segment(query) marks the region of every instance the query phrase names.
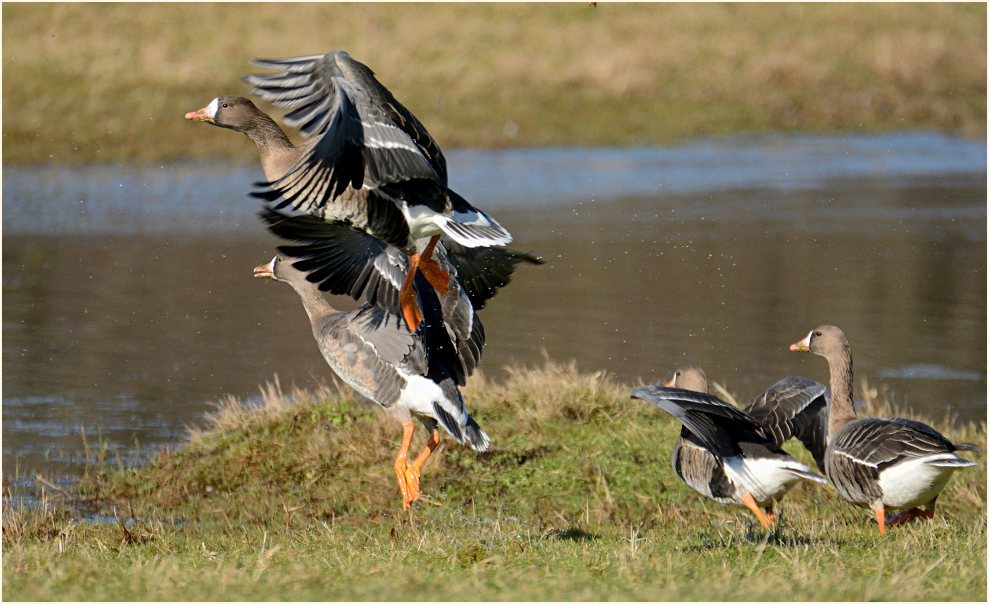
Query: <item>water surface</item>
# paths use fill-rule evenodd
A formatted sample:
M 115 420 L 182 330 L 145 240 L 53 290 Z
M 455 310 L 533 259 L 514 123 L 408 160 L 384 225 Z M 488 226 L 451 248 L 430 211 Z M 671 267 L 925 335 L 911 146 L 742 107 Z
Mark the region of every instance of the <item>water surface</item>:
M 516 237 L 516 246 L 546 258 L 546 266 L 521 268 L 514 281 L 481 312 L 488 336 L 481 369 L 498 380 L 505 364 L 575 359 L 583 371 L 604 370 L 628 383 L 665 381 L 678 363 L 694 362 L 744 401 L 784 375 L 799 374 L 826 382 L 825 360 L 786 349 L 821 322 L 844 328 L 853 344 L 856 375 L 891 393 L 897 401 L 939 419 L 983 420 L 986 413 L 986 144 L 924 134 L 863 137 L 767 137 L 700 140 L 673 147 L 617 149 L 450 150 L 448 154 L 452 187 L 497 217 Z M 6 167 L 3 176 L 3 468 L 6 479 L 41 473 L 72 476 L 81 470 L 83 433 L 92 447 L 102 439 L 125 463 L 143 458 L 158 447 L 180 445 L 187 425 L 198 425 L 211 404 L 227 395 L 256 400 L 259 386 L 277 375 L 284 386 L 310 387 L 329 381 L 329 370 L 316 350 L 302 306 L 289 287 L 252 279 L 252 267 L 271 258 L 276 243 L 256 218 L 257 202 L 246 195 L 261 171 L 254 165 L 187 163 L 154 166 Z

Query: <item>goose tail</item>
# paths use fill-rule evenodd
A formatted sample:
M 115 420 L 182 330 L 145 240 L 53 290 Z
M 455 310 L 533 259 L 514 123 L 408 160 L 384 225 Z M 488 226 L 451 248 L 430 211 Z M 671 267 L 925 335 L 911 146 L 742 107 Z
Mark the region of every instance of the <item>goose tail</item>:
M 479 211 L 467 213 L 457 213 L 451 218 L 441 222 L 440 227 L 444 234 L 463 246 L 471 248 L 480 247 L 498 247 L 506 245 L 513 240 L 512 235 L 496 221 Z

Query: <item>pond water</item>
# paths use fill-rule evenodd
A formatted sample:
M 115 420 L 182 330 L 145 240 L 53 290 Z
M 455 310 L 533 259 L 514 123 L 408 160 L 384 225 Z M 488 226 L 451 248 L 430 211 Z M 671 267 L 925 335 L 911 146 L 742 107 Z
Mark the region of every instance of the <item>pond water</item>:
M 744 401 L 784 375 L 797 374 L 827 382 L 825 360 L 787 348 L 820 323 L 838 324 L 853 344 L 856 375 L 892 393 L 894 400 L 939 419 L 982 420 L 986 417 L 986 144 L 920 133 L 868 137 L 798 136 L 699 140 L 664 148 L 603 149 L 449 150 L 451 186 L 513 231 L 516 247 L 543 256 L 547 265 L 521 267 L 514 280 L 481 313 L 488 336 L 481 368 L 497 380 L 507 364 L 575 360 L 582 371 L 604 370 L 627 383 L 666 381 L 677 363 L 695 362 Z M 69 480 L 84 467 L 83 434 L 91 448 L 103 442 L 126 463 L 138 462 L 160 447 L 181 445 L 187 425 L 201 425 L 203 413 L 226 394 L 256 402 L 260 386 L 277 375 L 283 387 L 309 387 L 330 381 L 329 370 L 317 352 L 301 304 L 289 288 L 252 279 L 252 267 L 272 257 L 276 243 L 256 218 L 257 202 L 245 194 L 261 172 L 253 165 L 185 162 L 158 166 L 5 167 L 3 174 L 3 474 L 8 484 L 29 486 L 34 472 Z

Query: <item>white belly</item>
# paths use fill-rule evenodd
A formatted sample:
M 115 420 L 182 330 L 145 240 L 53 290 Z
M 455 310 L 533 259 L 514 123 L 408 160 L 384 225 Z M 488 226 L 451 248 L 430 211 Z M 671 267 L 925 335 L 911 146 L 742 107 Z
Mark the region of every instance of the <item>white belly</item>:
M 397 406 L 406 408 L 412 413 L 436 419 L 436 413 L 433 407 L 433 402 L 443 401 L 445 397 L 439 386 L 430 379 L 417 375 L 408 374 L 399 370 L 405 376 L 408 381 L 397 402 Z
M 729 479 L 749 492 L 761 507 L 779 499 L 797 483 L 802 477 L 794 473 L 788 467 L 788 462 L 784 460 L 766 459 L 746 459 L 739 457 L 725 458 L 725 469 Z
M 413 240 L 440 234 L 443 226 L 450 218 L 425 206 L 421 205 L 410 206 L 402 201 L 400 207 L 410 226 L 412 237 Z
M 946 453 L 913 459 L 896 464 L 882 471 L 879 476 L 879 484 L 883 493 L 883 505 L 893 508 L 912 508 L 929 502 L 941 492 L 949 480 L 952 473 L 958 466 L 934 465 L 939 458 L 946 458 Z M 956 456 L 947 454 L 952 459 Z

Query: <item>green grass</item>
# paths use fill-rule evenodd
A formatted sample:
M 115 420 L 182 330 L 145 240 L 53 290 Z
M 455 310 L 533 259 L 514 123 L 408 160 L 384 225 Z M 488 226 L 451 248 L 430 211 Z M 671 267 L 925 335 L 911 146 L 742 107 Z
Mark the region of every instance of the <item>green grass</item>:
M 870 512 L 849 506 L 829 487 L 800 485 L 780 504 L 780 525 L 764 532 L 750 514 L 703 499 L 675 478 L 668 459 L 680 425 L 646 403 L 627 398 L 632 386 L 617 383 L 602 373 L 580 373 L 574 366 L 549 363 L 540 368 L 512 367 L 504 384 L 475 375 L 465 392 L 471 411 L 492 437 L 492 449 L 479 454 L 450 443 L 423 468 L 424 499 L 403 513 L 392 464 L 401 429 L 382 412 L 331 386 L 320 392 L 280 392 L 276 384 L 265 388 L 263 406 L 246 408 L 233 399 L 220 403 L 210 417 L 211 428 L 191 435 L 188 443 L 134 470 L 103 466 L 84 478 L 76 495 L 119 520 L 80 523 L 73 508 L 46 499 L 40 508 L 20 508 L 5 499 L 3 585 L 5 599 L 578 600 L 984 600 L 986 593 L 986 456 L 974 454 L 979 466 L 957 472 L 939 501 L 935 520 L 894 528 L 880 539 Z M 985 444 L 985 425 L 939 426 L 950 438 Z M 787 447 L 807 464 L 810 456 L 797 444 Z M 871 400 L 876 415 L 896 412 Z
M 385 84 L 424 122 L 443 148 L 568 145 L 618 145 L 668 143 L 682 138 L 759 131 L 874 132 L 926 129 L 980 138 L 986 134 L 986 7 L 985 3 L 719 4 L 583 3 L 541 4 L 413 4 L 307 3 L 303 4 L 7 3 L 3 4 L 3 163 L 153 161 L 192 157 L 253 159 L 253 149 L 245 139 L 182 120 L 185 112 L 202 107 L 217 95 L 249 92 L 239 77 L 252 70 L 248 59 L 319 53 L 342 47 L 373 68 Z

